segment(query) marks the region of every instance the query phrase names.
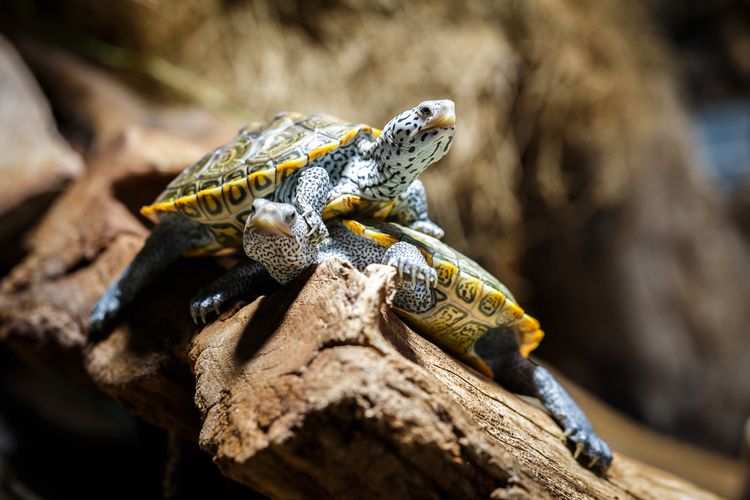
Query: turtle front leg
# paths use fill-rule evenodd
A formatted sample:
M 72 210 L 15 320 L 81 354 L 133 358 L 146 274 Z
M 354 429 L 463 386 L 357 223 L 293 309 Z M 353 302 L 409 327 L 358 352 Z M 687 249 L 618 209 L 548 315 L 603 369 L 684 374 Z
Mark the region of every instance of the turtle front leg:
M 262 265 L 255 261 L 249 260 L 241 260 L 234 266 L 198 292 L 191 301 L 190 307 L 192 320 L 198 325 L 199 317 L 203 324 L 207 323 L 207 315 L 213 312 L 220 314 L 222 304 L 252 290 L 260 295 L 269 292 L 280 285 L 271 277 Z
M 383 257 L 382 263 L 394 267 L 398 272 L 399 278 L 414 283 L 421 282 L 429 289 L 433 288 L 437 279 L 436 271 L 432 267 L 428 265 L 424 257 L 418 249 L 412 244 L 405 242 L 397 242 L 388 248 Z
M 514 341 L 514 335 L 506 331 L 490 331 L 476 342 L 475 351 L 478 356 L 484 359 L 494 372 L 496 381 L 513 392 L 538 398 L 556 422 L 563 430 L 563 438 L 571 449 L 576 460 L 599 475 L 605 474 L 612 461 L 612 454 L 610 448 L 594 431 L 590 422 L 581 409 L 567 392 L 546 369 L 521 355 Z
M 397 242 L 386 250 L 382 260 L 383 264 L 389 265 L 397 269 L 399 278 L 396 284 L 396 292 L 393 299 L 394 306 L 409 311 L 417 313 L 426 311 L 434 306 L 434 290 L 437 280 L 436 271 L 428 265 L 423 255 L 414 245 L 404 242 Z
M 442 239 L 444 235 L 444 230 L 430 220 L 428 214 L 428 206 L 425 189 L 423 183 L 417 179 L 412 182 L 407 189 L 396 198 L 396 202 L 389 218 L 401 224 L 438 239 Z
M 308 225 L 310 242 L 315 245 L 324 240 L 328 235 L 328 231 L 322 219 L 321 215 L 331 188 L 329 176 L 326 170 L 321 167 L 311 167 L 301 173 L 296 188 L 296 192 L 294 196 L 294 206 Z
M 186 251 L 205 245 L 210 237 L 206 228 L 197 223 L 178 215 L 164 217 L 154 228 L 140 251 L 100 298 L 94 306 L 90 319 L 91 329 L 95 332 L 103 332 L 109 329 L 123 308 L 133 301 L 137 294 L 171 263 Z

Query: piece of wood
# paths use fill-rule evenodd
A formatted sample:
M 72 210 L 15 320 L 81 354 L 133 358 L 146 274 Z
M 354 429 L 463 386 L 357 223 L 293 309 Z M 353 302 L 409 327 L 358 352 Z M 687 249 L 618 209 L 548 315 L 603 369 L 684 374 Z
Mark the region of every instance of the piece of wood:
M 4 37 L 0 36 L 0 127 L 0 218 L 0 274 L 4 272 L 23 256 L 23 241 L 20 236 L 44 211 L 69 181 L 83 174 L 83 163 L 79 155 L 59 136 L 46 98 L 14 48 Z
M 194 339 L 190 354 L 197 382 L 196 401 L 205 419 L 199 444 L 210 453 L 226 475 L 272 497 L 303 498 L 312 496 L 371 497 L 386 494 L 401 498 L 573 497 L 590 496 L 598 498 L 712 496 L 677 478 L 617 454 L 607 480 L 600 479 L 577 464 L 560 439 L 561 431 L 542 411 L 473 372 L 403 325 L 383 304 L 395 274 L 391 269 L 373 264 L 364 275 L 335 260 L 320 266 L 307 283 L 302 280 L 204 328 Z
M 0 172 L 4 182 L 0 183 L 0 217 L 5 216 L 9 210 L 19 208 L 31 199 L 50 192 L 60 191 L 63 185 L 83 172 L 83 165 L 81 159 L 58 134 L 48 103 L 30 72 L 10 43 L 0 36 L 0 94 L 3 98 L 0 102 L 0 149 L 3 153 L 0 157 Z M 0 239 L 4 236 L 5 231 L 9 226 L 6 222 L 0 226 Z
M 191 285 L 207 282 L 217 271 L 216 265 L 208 261 L 192 261 L 173 274 L 175 289 L 152 289 L 139 302 L 151 321 L 136 323 L 136 328 L 122 327 L 95 348 L 87 344 L 87 321 L 94 302 L 136 253 L 148 232 L 136 213 L 144 191 L 151 200 L 168 181 L 210 147 L 231 137 L 236 127 L 216 120 L 211 114 L 192 108 L 166 110 L 144 103 L 118 83 L 63 52 L 26 41 L 22 46 L 24 54 L 53 91 L 52 95 L 61 113 L 87 130 L 90 137 L 86 152 L 87 174 L 65 191 L 28 237 L 30 252 L 0 284 L 0 336 L 28 358 L 42 358 L 44 362 L 78 379 L 93 381 L 123 406 L 155 424 L 173 428 L 186 438 L 194 440 L 200 420 L 192 402 L 191 376 L 186 364 L 178 361 L 192 332 L 192 321 L 184 315 Z
M 96 385 L 134 415 L 201 444 L 227 476 L 272 497 L 479 496 L 536 498 L 570 496 L 670 498 L 684 496 L 709 498 L 713 495 L 679 478 L 618 454 L 607 479 L 598 478 L 578 465 L 559 439 L 561 432 L 544 412 L 468 369 L 402 324 L 384 305 L 392 288 L 393 271 L 375 265 L 363 274 L 335 261 L 321 266 L 310 277 L 241 308 L 229 308 L 219 320 L 201 330 L 192 324 L 187 307 L 189 297 L 221 271 L 212 259 L 184 259 L 176 263 L 125 312 L 123 322 L 103 341 L 91 339 L 87 330 L 88 314 L 96 299 L 139 248 L 148 231 L 128 207 L 134 204 L 122 183 L 151 190 L 165 182 L 165 173 L 179 171 L 193 154 L 207 147 L 154 119 L 118 121 L 118 117 L 149 116 L 136 98 L 100 99 L 102 84 L 121 88 L 74 61 L 48 60 L 36 53 L 37 63 L 57 76 L 60 85 L 83 84 L 85 103 L 112 108 L 105 134 L 96 135 L 86 159 L 90 169 L 55 204 L 30 238 L 30 253 L 0 285 L 0 338 L 23 356 Z M 222 125 L 203 119 L 207 138 Z M 133 105 L 142 112 L 116 112 Z

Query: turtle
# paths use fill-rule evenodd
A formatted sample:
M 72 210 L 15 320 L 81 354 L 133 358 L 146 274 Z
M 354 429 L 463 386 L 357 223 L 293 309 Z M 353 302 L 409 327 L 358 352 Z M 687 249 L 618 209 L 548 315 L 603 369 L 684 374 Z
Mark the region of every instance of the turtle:
M 340 259 L 361 270 L 370 263 L 381 263 L 398 269 L 398 279 L 392 309 L 413 329 L 465 363 L 514 392 L 538 398 L 563 430 L 562 436 L 569 444 L 577 460 L 599 474 L 604 474 L 612 461 L 612 454 L 607 444 L 595 433 L 589 420 L 567 392 L 545 368 L 535 363 L 529 356 L 545 336 L 538 321 L 524 312 L 508 289 L 497 279 L 471 259 L 435 238 L 393 222 L 335 219 L 327 221 L 329 237 L 317 244 L 308 236 L 306 227 L 294 206 L 260 199 L 255 201 L 244 231 L 244 248 L 249 257 L 279 283 L 284 284 L 297 277 L 309 266 L 330 258 Z
M 443 157 L 451 146 L 455 129 L 455 105 L 450 99 L 424 101 L 392 118 L 381 131 L 368 125 L 351 123 L 323 113 L 305 115 L 295 112 L 280 113 L 267 123 L 254 122 L 242 128 L 234 139 L 210 152 L 171 181 L 153 203 L 141 209 L 141 214 L 157 223 L 141 250 L 95 304 L 89 321 L 93 331 L 105 331 L 123 308 L 162 270 L 181 255 L 196 256 L 234 252 L 241 248 L 244 223 L 254 199 L 262 198 L 291 203 L 299 210 L 314 240 L 323 240 L 327 231 L 323 219 L 345 215 L 390 218 L 437 237 L 442 237 L 443 231 L 428 219 L 424 187 L 417 177 L 423 170 Z M 242 266 L 218 280 L 220 286 L 242 278 L 246 269 Z

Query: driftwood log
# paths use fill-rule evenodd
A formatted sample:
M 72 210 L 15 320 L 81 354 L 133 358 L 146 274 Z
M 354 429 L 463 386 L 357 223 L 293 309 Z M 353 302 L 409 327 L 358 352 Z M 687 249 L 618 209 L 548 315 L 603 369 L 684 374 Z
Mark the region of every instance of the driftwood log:
M 105 77 L 65 55 L 27 44 L 24 53 L 42 79 L 47 79 L 60 116 L 85 126 L 93 134 L 84 155 L 89 171 L 61 195 L 28 238 L 28 254 L 3 281 L 0 293 L 0 338 L 21 356 L 44 363 L 107 393 L 131 413 L 196 443 L 210 454 L 225 475 L 271 497 L 331 496 L 336 497 L 591 497 L 709 498 L 713 495 L 680 478 L 617 453 L 608 478 L 598 478 L 578 465 L 560 439 L 560 431 L 542 410 L 477 375 L 404 326 L 387 308 L 394 275 L 386 268 L 374 264 L 364 274 L 336 262 L 329 262 L 291 285 L 247 304 L 237 303 L 206 328 L 194 327 L 187 310 L 188 298 L 221 270 L 213 259 L 180 260 L 128 309 L 123 322 L 103 341 L 90 338 L 86 319 L 95 300 L 138 250 L 148 232 L 133 210 L 156 194 L 164 183 L 207 149 L 234 131 L 209 115 L 194 110 L 168 111 L 145 105 Z

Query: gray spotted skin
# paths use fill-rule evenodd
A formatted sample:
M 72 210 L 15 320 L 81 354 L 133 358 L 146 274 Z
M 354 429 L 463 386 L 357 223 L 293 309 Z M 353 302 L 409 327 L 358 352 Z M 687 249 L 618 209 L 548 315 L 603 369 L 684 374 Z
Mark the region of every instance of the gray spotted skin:
M 376 164 L 383 165 L 382 172 L 368 172 L 361 169 L 346 170 L 344 175 L 359 185 L 366 195 L 388 198 L 396 197 L 403 192 L 405 187 L 412 183 L 420 173 L 433 163 L 441 159 L 448 151 L 453 139 L 454 126 L 444 130 L 421 131 L 425 119 L 419 112 L 421 105 L 412 110 L 406 111 L 391 120 L 385 127 L 379 140 L 381 144 L 372 150 L 370 156 Z
M 365 138 L 361 138 L 337 149 L 313 161 L 307 169 L 296 172 L 274 192 L 266 198 L 270 200 L 282 203 L 291 203 L 296 204 L 295 199 L 296 194 L 299 190 L 298 181 L 303 174 L 307 171 L 316 168 L 322 169 L 328 174 L 328 182 L 331 183 L 325 193 L 330 193 L 331 186 L 337 184 L 341 181 L 343 171 L 348 163 L 355 157 L 360 156 L 363 150 L 371 148 L 374 142 Z M 323 201 L 327 201 L 331 197 L 326 197 Z
M 255 199 L 250 214 L 247 220 L 243 238 L 243 248 L 247 256 L 253 260 L 259 262 L 275 280 L 282 284 L 286 284 L 301 274 L 307 267 L 316 262 L 319 254 L 317 246 L 309 244 L 310 240 L 308 236 L 309 230 L 307 224 L 297 212 L 292 205 L 275 203 L 262 199 Z M 264 218 L 270 218 L 284 222 L 292 232 L 292 236 L 274 234 L 256 228 L 250 225 L 251 221 Z
M 199 291 L 193 298 L 190 306 L 192 319 L 198 325 L 199 318 L 205 325 L 207 321 L 207 316 L 212 313 L 219 314 L 222 306 L 228 301 L 237 297 L 251 290 L 258 295 L 271 291 L 279 285 L 268 274 L 266 270 L 257 262 L 243 259 L 213 282 Z
M 409 185 L 408 189 L 397 197 L 395 205 L 388 220 L 393 220 L 403 225 L 438 239 L 442 239 L 444 235 L 444 230 L 429 220 L 426 192 L 422 181 L 416 179 Z
M 307 226 L 291 205 L 274 203 L 263 200 L 255 200 L 252 211 L 245 229 L 243 247 L 247 256 L 263 265 L 271 276 L 281 284 L 287 284 L 305 271 L 309 266 L 331 258 L 337 258 L 362 270 L 369 263 L 381 261 L 385 253 L 384 248 L 372 242 L 365 241 L 336 224 L 329 226 L 329 237 L 317 245 L 313 245 L 307 235 L 308 231 Z M 274 217 L 280 217 L 287 222 L 293 234 L 291 237 L 260 231 L 250 225 L 253 219 L 263 217 L 265 212 Z
M 425 101 L 416 107 L 403 112 L 388 122 L 377 140 L 371 143 L 361 142 L 361 156 L 347 164 L 343 170 L 341 179 L 331 193 L 331 199 L 342 193 L 355 192 L 369 200 L 386 200 L 395 198 L 402 194 L 417 177 L 421 173 L 430 165 L 440 160 L 448 152 L 454 136 L 455 128 L 452 121 L 448 126 L 437 128 L 428 128 L 431 116 L 438 112 L 448 112 L 454 115 L 453 103 L 449 101 Z
M 387 249 L 376 243 L 360 237 L 334 221 L 329 226 L 329 238 L 319 245 L 315 264 L 334 258 L 348 263 L 362 271 L 371 263 L 380 263 L 394 267 L 398 271 L 397 289 L 393 301 L 396 306 L 414 312 L 422 312 L 434 307 L 435 299 L 432 289 L 436 279 L 436 273 L 427 263 L 423 256 L 415 246 L 405 242 L 398 242 Z M 301 273 L 305 268 L 298 268 L 297 274 Z
M 263 200 L 256 200 L 245 230 L 244 247 L 247 256 L 261 264 L 275 280 L 284 285 L 298 276 L 311 265 L 335 258 L 362 270 L 368 265 L 375 262 L 390 265 L 397 269 L 400 277 L 394 302 L 397 306 L 419 313 L 434 306 L 434 296 L 429 285 L 435 283 L 436 275 L 417 248 L 407 242 L 400 242 L 387 249 L 369 240 L 362 238 L 335 222 L 329 225 L 330 237 L 315 246 L 307 235 L 307 226 L 291 205 L 274 203 Z M 265 217 L 275 218 L 286 221 L 292 233 L 292 237 L 276 234 L 268 234 L 251 226 L 253 219 Z
M 328 236 L 328 231 L 322 219 L 321 214 L 325 205 L 330 188 L 329 175 L 325 168 L 316 166 L 303 171 L 298 182 L 294 183 L 295 189 L 292 197 L 295 207 L 308 226 L 308 234 L 313 244 L 317 244 Z

